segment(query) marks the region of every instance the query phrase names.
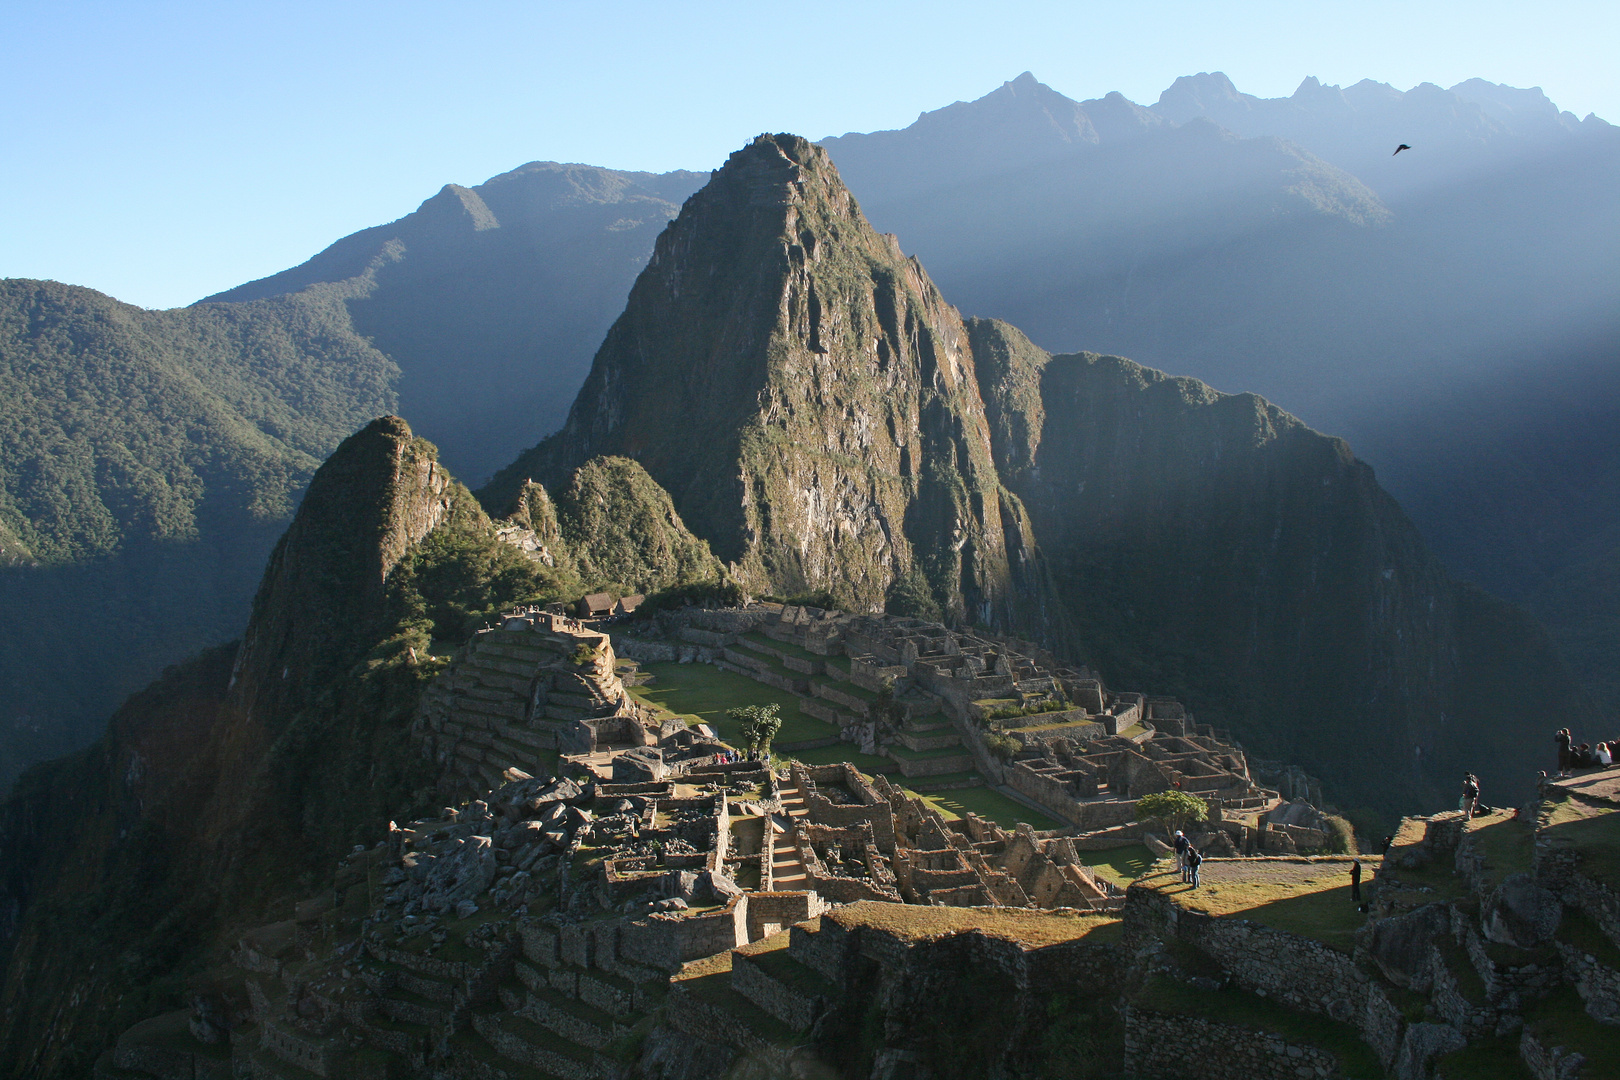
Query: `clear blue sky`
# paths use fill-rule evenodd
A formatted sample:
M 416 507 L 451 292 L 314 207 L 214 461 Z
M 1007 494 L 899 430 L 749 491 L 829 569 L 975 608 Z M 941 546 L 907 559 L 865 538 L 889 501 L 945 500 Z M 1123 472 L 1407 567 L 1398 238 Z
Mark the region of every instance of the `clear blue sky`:
M 920 111 L 979 96 L 1026 69 L 1075 99 L 1117 91 L 1148 105 L 1177 75 L 1223 69 L 1244 92 L 1286 96 L 1306 75 L 1345 85 L 1369 76 L 1404 89 L 1426 80 L 1447 86 L 1473 76 L 1520 86 L 1539 85 L 1563 108 L 1620 122 L 1620 6 L 1613 3 L 1316 3 L 957 3 L 616 3 L 218 2 L 2 2 L 0 17 L 0 276 L 58 278 L 148 306 L 174 306 L 297 263 L 342 235 L 407 214 L 446 182 L 473 184 L 529 160 L 551 159 L 636 169 L 711 168 L 758 131 L 792 131 L 812 137 L 908 125 Z

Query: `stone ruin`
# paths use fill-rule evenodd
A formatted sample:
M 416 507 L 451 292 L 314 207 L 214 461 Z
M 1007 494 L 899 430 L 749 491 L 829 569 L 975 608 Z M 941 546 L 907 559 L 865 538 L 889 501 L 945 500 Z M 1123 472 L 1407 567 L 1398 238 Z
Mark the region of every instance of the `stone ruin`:
M 438 789 L 460 807 L 389 829 L 386 841 L 345 859 L 329 887 L 298 906 L 291 919 L 245 933 L 233 960 L 244 994 L 216 1000 L 184 1021 L 198 1030 L 229 1030 L 228 1047 L 166 1058 L 158 1027 L 133 1029 L 103 1064 L 106 1075 L 263 1078 L 427 1076 L 474 1080 L 526 1075 L 582 1080 L 627 1076 L 626 1039 L 656 1012 L 667 1036 L 719 1042 L 726 1054 L 778 1052 L 748 1031 L 749 1015 L 773 1017 L 802 1034 L 835 1004 L 834 983 L 852 971 L 814 935 L 840 912 L 955 912 L 982 923 L 991 911 L 1105 920 L 1126 906 L 1127 894 L 1085 866 L 1084 851 L 1153 841 L 1131 812 L 1136 797 L 1177 785 L 1211 800 L 1211 851 L 1285 850 L 1324 836 L 1309 804 L 1283 804 L 1250 782 L 1242 750 L 1195 723 L 1172 701 L 1110 694 L 1089 674 L 1055 667 L 1009 645 L 910 620 L 857 619 L 807 608 L 761 607 L 689 614 L 672 641 L 602 634 L 556 612 L 517 610 L 464 646 L 424 693 L 412 736 L 443 773 Z M 722 761 L 729 748 L 704 729 L 661 721 L 627 692 L 643 675 L 621 652 L 653 659 L 668 647 L 790 689 L 829 723 L 829 744 L 863 731 L 909 774 L 942 759 L 1031 803 L 1063 810 L 1074 826 L 1048 832 L 944 814 L 881 775 L 869 779 L 853 766 Z M 988 701 L 1057 702 L 1062 708 L 1013 717 L 1022 749 L 1006 762 L 983 752 Z M 724 1009 L 694 990 L 721 959 L 729 971 Z M 772 956 L 791 927 L 795 953 Z M 546 775 L 554 753 L 570 776 Z

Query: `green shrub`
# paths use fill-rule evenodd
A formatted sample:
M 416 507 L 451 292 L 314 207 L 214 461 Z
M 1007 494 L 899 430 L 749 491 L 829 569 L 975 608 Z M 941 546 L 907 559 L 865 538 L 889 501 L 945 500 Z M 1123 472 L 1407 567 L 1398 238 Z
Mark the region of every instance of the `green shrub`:
M 1146 795 L 1137 801 L 1136 810 L 1138 817 L 1158 821 L 1168 834 L 1191 823 L 1206 820 L 1208 811 L 1207 804 L 1200 798 L 1182 791 L 1163 791 Z
M 992 733 L 986 737 L 985 741 L 988 750 L 1001 760 L 1007 761 L 1013 758 L 1022 748 L 1022 743 L 1015 737 L 1000 733 Z
M 1339 854 L 1360 854 L 1353 826 L 1345 817 L 1330 814 L 1327 818 L 1327 827 L 1328 839 L 1327 850 Z

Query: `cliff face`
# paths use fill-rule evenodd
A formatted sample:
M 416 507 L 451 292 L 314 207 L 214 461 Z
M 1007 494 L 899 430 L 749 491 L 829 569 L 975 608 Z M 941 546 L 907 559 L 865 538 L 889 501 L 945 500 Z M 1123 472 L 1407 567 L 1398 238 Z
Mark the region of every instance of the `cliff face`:
M 1576 707 L 1571 685 L 1532 619 L 1474 590 L 1460 592 L 1400 509 L 1343 442 L 1320 434 L 1256 396 L 1219 394 L 1196 380 L 1173 378 L 1122 359 L 1085 354 L 1048 357 L 1007 326 L 975 321 L 974 339 L 998 341 L 982 369 L 998 465 L 1031 514 L 1060 595 L 1074 614 L 1081 649 L 1112 679 L 1184 696 L 1204 720 L 1230 727 L 1255 752 L 1298 762 L 1330 782 L 1337 800 L 1387 808 L 1446 800 L 1463 770 L 1475 771 L 1504 800 L 1519 798 L 1546 732 L 1529 721 L 1539 699 L 1560 709 Z M 1515 677 L 1503 678 L 1504 652 L 1513 654 Z
M 311 682 L 335 652 L 354 640 L 357 630 L 372 630 L 383 615 L 384 588 L 389 574 L 409 547 L 440 523 L 450 511 L 450 477 L 437 463 L 434 447 L 414 437 L 403 419 L 380 417 L 344 442 L 313 478 L 298 514 L 271 555 L 233 673 L 233 705 L 250 718 L 259 710 L 268 716 L 289 700 L 307 697 L 315 688 Z
M 597 454 L 632 456 L 670 493 L 684 521 L 756 586 L 784 592 L 826 591 L 852 609 L 880 608 L 901 580 L 951 615 L 1004 625 L 1021 603 L 1008 559 L 1029 544 L 1016 501 L 1002 491 L 993 464 L 965 326 L 918 265 L 868 225 L 824 152 L 801 138 L 764 135 L 730 158 L 662 236 L 623 313 L 608 335 L 563 429 L 499 475 L 481 495 L 491 507 L 505 511 L 526 476 L 558 486 L 571 470 Z
M 447 579 L 479 595 L 476 603 L 544 599 L 536 564 L 494 539 L 494 530 L 469 495 L 437 466 L 433 450 L 395 417 L 384 417 L 345 441 L 312 479 L 307 497 L 271 559 L 241 646 L 218 648 L 172 670 L 116 713 L 103 739 L 82 754 L 30 770 L 0 808 L 3 897 L 0 1062 L 15 1075 L 80 1074 L 111 1032 L 175 1003 L 190 973 L 225 947 L 230 927 L 270 916 L 313 888 L 311 875 L 410 804 L 427 777 L 405 738 L 418 687 L 436 668 L 426 653 L 433 622 L 423 616 L 458 600 L 434 582 Z

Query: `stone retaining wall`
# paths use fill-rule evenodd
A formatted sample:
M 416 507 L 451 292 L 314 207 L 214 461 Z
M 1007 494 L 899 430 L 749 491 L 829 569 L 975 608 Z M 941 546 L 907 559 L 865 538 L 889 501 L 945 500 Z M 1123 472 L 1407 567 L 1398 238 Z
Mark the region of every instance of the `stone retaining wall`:
M 1177 1014 L 1167 1015 L 1128 1006 L 1125 1011 L 1125 1073 L 1160 1080 L 1292 1080 L 1337 1078 L 1344 1075 L 1335 1056 L 1304 1043 L 1291 1043 L 1269 1032 Z
M 806 1031 L 825 1008 L 823 1000 L 815 995 L 803 993 L 785 985 L 764 972 L 750 955 L 740 951 L 732 953 L 732 988 L 769 1014 L 797 1031 Z

